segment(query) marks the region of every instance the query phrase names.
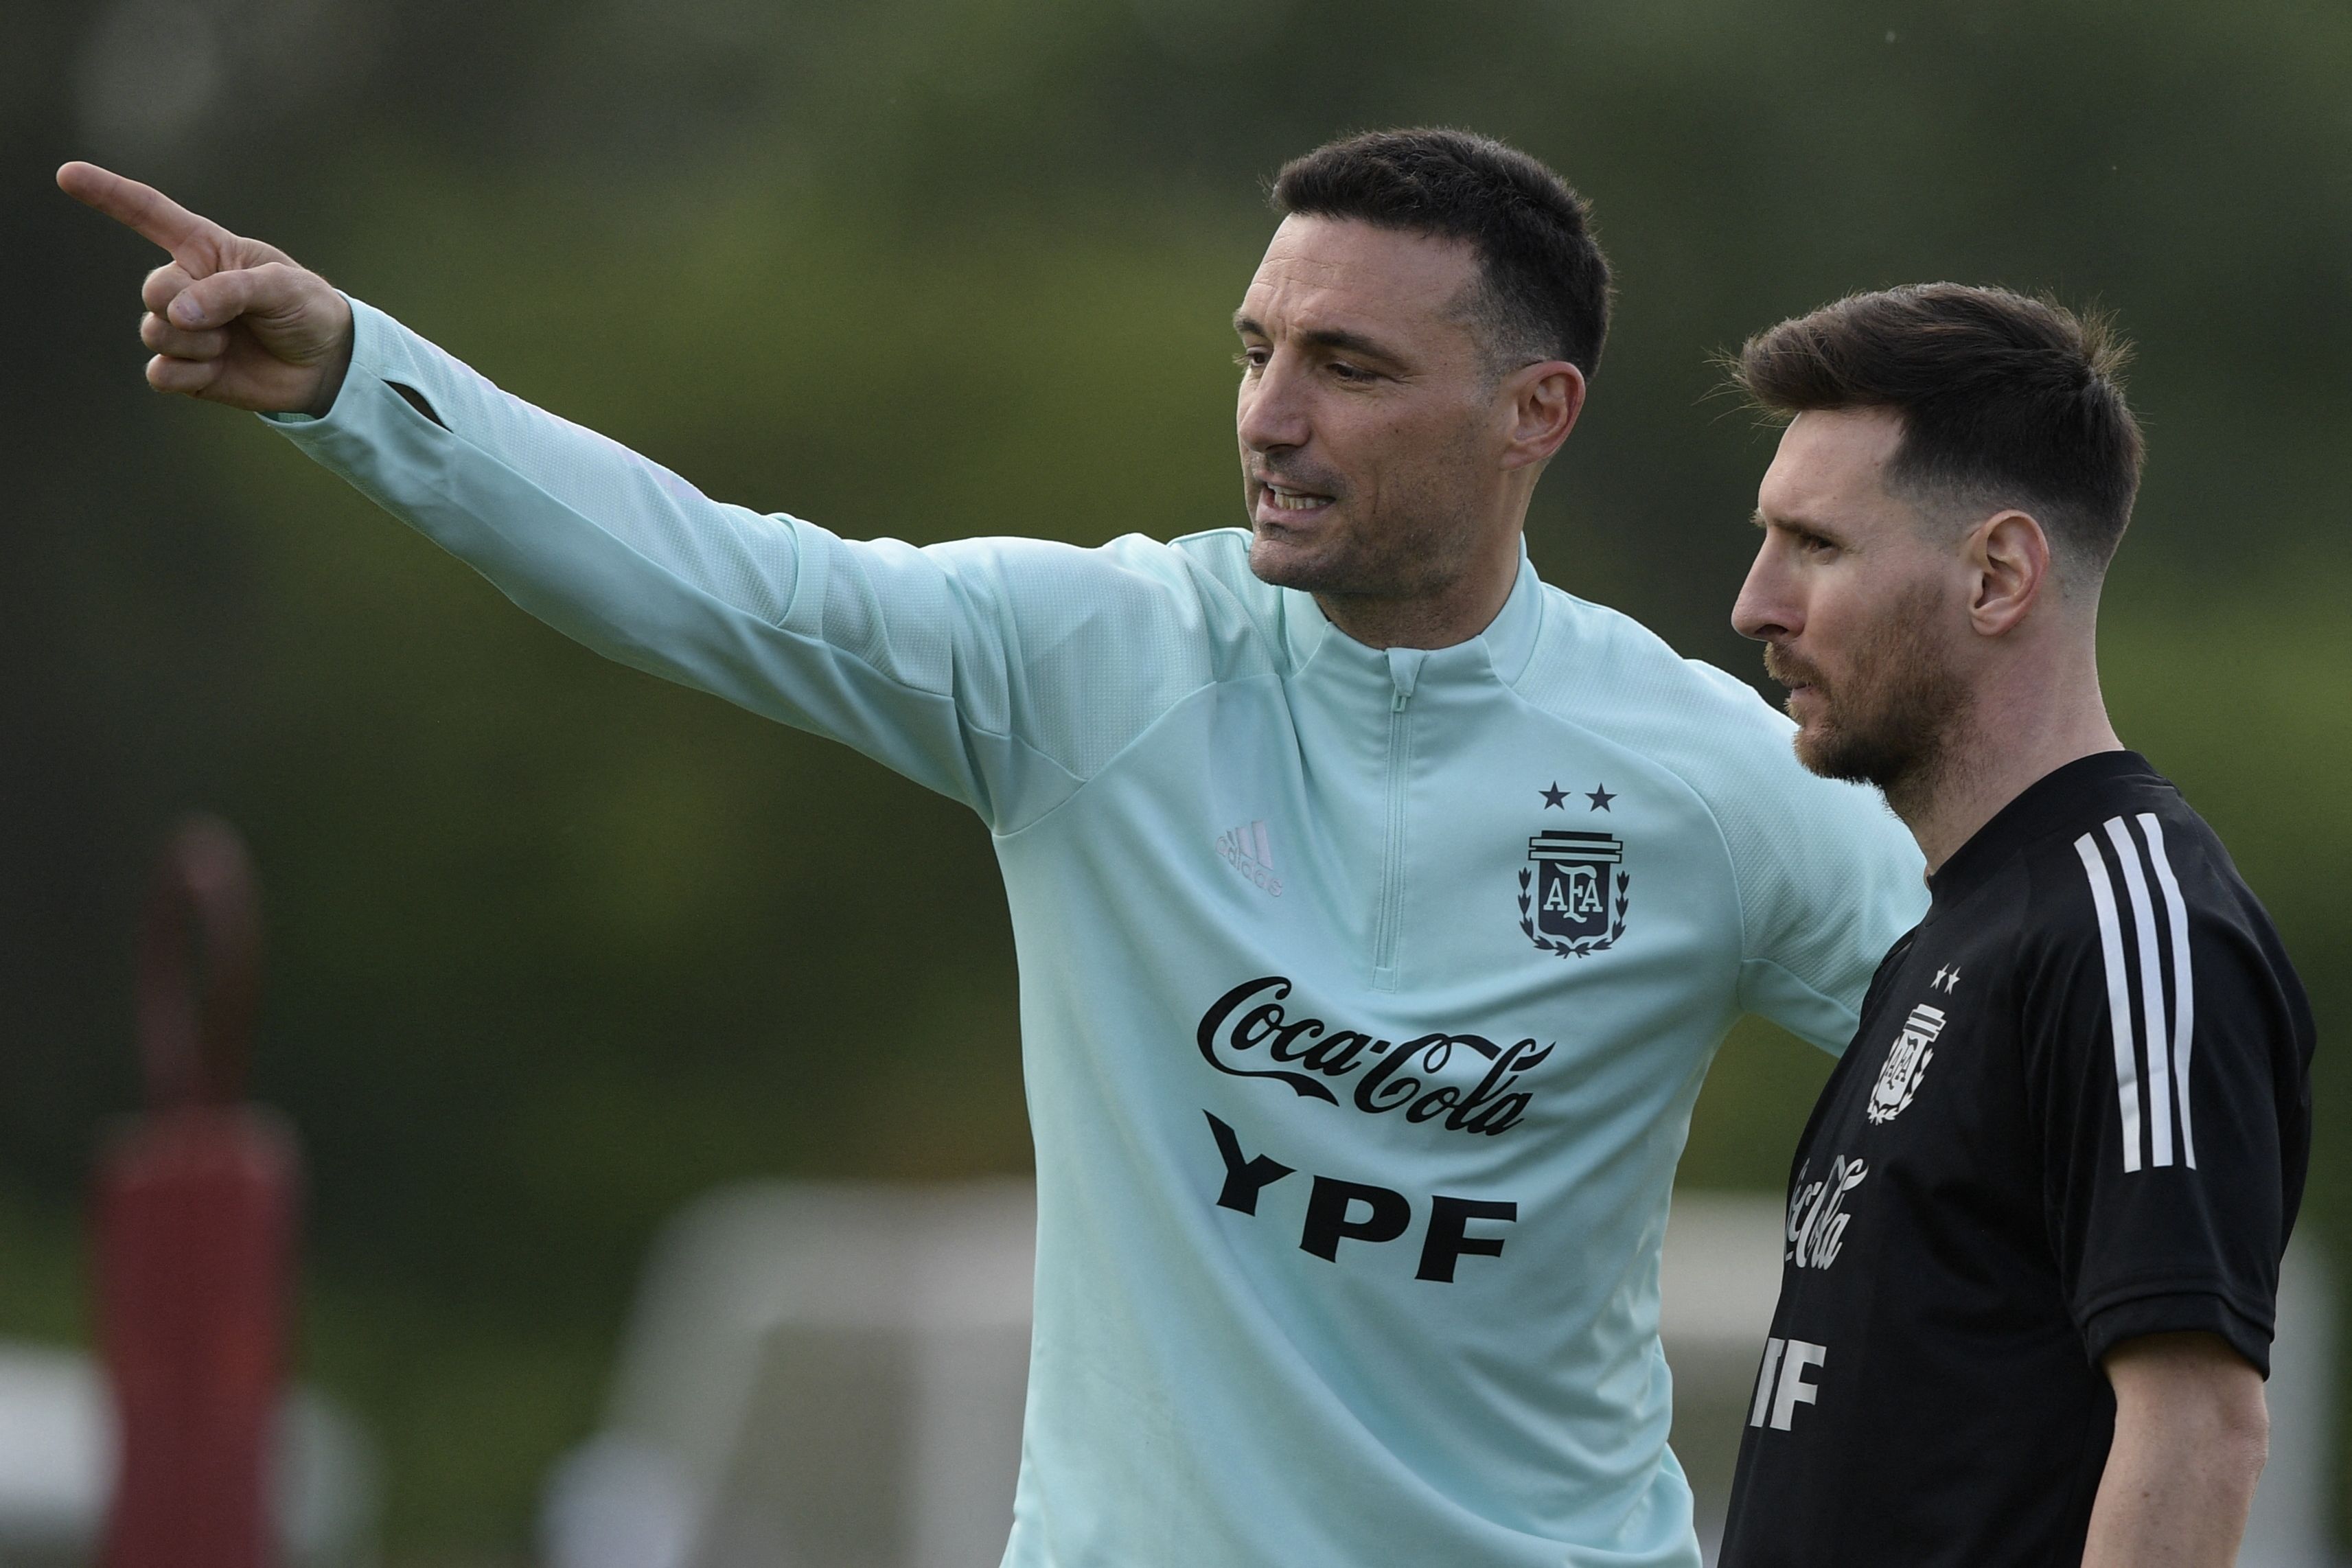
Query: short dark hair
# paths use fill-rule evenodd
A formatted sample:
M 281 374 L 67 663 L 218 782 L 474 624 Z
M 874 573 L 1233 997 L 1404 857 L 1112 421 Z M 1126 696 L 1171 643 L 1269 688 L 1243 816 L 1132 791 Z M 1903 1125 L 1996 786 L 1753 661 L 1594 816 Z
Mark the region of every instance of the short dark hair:
M 1329 142 L 1284 165 L 1271 186 L 1270 204 L 1280 214 L 1352 220 L 1470 243 L 1480 260 L 1482 288 L 1474 307 L 1490 362 L 1514 361 L 1500 370 L 1553 358 L 1566 360 L 1590 377 L 1597 366 L 1606 333 L 1610 302 L 1609 266 L 1589 229 L 1589 205 L 1545 163 L 1499 142 L 1455 129 L 1424 128 L 1366 132 Z
M 1730 366 L 1734 384 L 1757 407 L 1782 420 L 1809 410 L 1887 408 L 1900 414 L 1905 434 L 1887 468 L 1890 487 L 2029 510 L 2046 527 L 2054 550 L 2095 572 L 2105 569 L 2129 521 L 2144 456 L 2143 438 L 2119 379 L 2131 350 L 2102 313 L 2077 314 L 2054 302 L 2000 289 L 1940 282 L 1856 294 L 1758 333 L 1746 342 Z

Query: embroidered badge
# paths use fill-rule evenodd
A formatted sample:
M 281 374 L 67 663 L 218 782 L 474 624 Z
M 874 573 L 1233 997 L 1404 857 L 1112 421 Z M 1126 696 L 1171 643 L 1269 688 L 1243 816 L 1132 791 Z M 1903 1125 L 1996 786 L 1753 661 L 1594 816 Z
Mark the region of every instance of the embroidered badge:
M 1563 957 L 1584 957 L 1612 946 L 1624 933 L 1629 900 L 1630 875 L 1623 866 L 1624 845 L 1607 833 L 1547 830 L 1529 839 L 1528 859 L 1533 867 L 1517 871 L 1517 902 L 1520 928 L 1536 947 Z
M 1942 1010 L 1923 1004 L 1916 1006 L 1892 1047 L 1865 1110 L 1866 1121 L 1877 1125 L 1892 1120 L 1911 1103 L 1926 1070 L 1933 1058 L 1932 1043 L 1943 1028 L 1947 1015 Z

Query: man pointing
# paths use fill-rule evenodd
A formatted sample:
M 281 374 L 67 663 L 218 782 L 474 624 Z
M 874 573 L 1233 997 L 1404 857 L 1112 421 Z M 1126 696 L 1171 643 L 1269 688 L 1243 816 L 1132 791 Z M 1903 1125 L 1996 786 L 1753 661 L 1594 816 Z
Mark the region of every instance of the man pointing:
M 394 321 L 138 184 L 70 164 L 60 184 L 173 252 L 146 287 L 154 385 L 263 412 L 310 456 L 485 574 L 520 605 L 600 651 L 839 741 L 972 807 L 994 834 L 1016 934 L 1039 1207 L 1037 1303 L 1024 1450 L 1008 1564 L 1696 1565 L 1688 1489 L 1665 1444 L 1671 1394 L 1656 1337 L 1656 1268 L 1673 1169 L 1703 1070 L 1733 1018 L 1754 1010 L 1833 1050 L 1850 1035 L 1871 965 L 1923 904 L 1917 851 L 1872 794 L 1804 773 L 1781 720 L 1738 681 L 1683 661 L 1631 621 L 1540 584 L 1520 539 L 1533 486 L 1574 426 L 1604 334 L 1609 281 L 1579 197 L 1540 163 L 1483 138 L 1423 130 L 1332 143 L 1287 166 L 1275 188 L 1283 220 L 1241 303 L 1238 437 L 1251 528 L 1086 549 L 1014 538 L 914 548 L 712 502 L 661 468 L 508 395 Z

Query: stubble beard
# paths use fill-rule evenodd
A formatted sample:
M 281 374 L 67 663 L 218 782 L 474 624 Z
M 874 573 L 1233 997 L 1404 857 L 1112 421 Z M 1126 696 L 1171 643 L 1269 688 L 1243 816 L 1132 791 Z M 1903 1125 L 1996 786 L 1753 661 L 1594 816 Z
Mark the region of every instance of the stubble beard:
M 1925 585 L 1897 600 L 1854 654 L 1853 672 L 1833 688 L 1824 683 L 1820 671 L 1784 654 L 1778 645 L 1769 645 L 1764 657 L 1769 675 L 1786 683 L 1812 685 L 1822 707 L 1812 722 L 1801 725 L 1793 742 L 1801 765 L 1821 776 L 1878 786 L 1897 814 L 1908 820 L 1943 788 L 1961 759 L 1960 735 L 1973 699 L 1967 684 L 1943 656 L 1931 630 L 1939 595 Z
M 1403 601 L 1436 596 L 1459 578 L 1467 518 L 1434 521 L 1424 512 L 1407 520 L 1355 517 L 1344 537 L 1326 541 L 1311 552 L 1285 551 L 1282 541 L 1261 529 L 1255 529 L 1250 562 L 1254 574 L 1270 584 L 1339 599 Z
M 1255 471 L 1286 485 L 1334 497 L 1333 507 L 1348 509 L 1343 529 L 1322 539 L 1311 552 L 1288 551 L 1253 518 L 1250 564 L 1254 574 L 1268 584 L 1331 598 L 1396 602 L 1436 597 L 1460 579 L 1475 554 L 1478 510 L 1473 499 L 1444 482 L 1440 475 L 1475 458 L 1465 432 L 1460 444 L 1466 450 L 1450 453 L 1412 482 L 1384 484 L 1376 504 L 1337 476 L 1319 468 L 1297 468 L 1278 461 L 1259 460 Z

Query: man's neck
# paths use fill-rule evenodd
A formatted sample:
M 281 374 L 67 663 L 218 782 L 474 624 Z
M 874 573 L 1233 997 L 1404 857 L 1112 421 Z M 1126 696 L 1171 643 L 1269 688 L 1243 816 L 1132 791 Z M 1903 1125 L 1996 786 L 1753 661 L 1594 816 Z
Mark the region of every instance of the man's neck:
M 1945 747 L 1941 764 L 1917 782 L 1899 782 L 1886 790 L 1889 804 L 1911 829 L 1932 874 L 2006 805 L 2044 776 L 2082 757 L 2123 749 L 2105 711 L 2087 649 L 2079 672 L 2059 673 L 1980 690 Z
M 1377 650 L 1396 647 L 1434 649 L 1455 646 L 1483 634 L 1499 616 L 1517 583 L 1520 562 L 1515 535 L 1507 558 L 1500 554 L 1438 593 L 1405 596 L 1386 596 L 1316 592 L 1315 600 L 1328 619 L 1349 638 Z

